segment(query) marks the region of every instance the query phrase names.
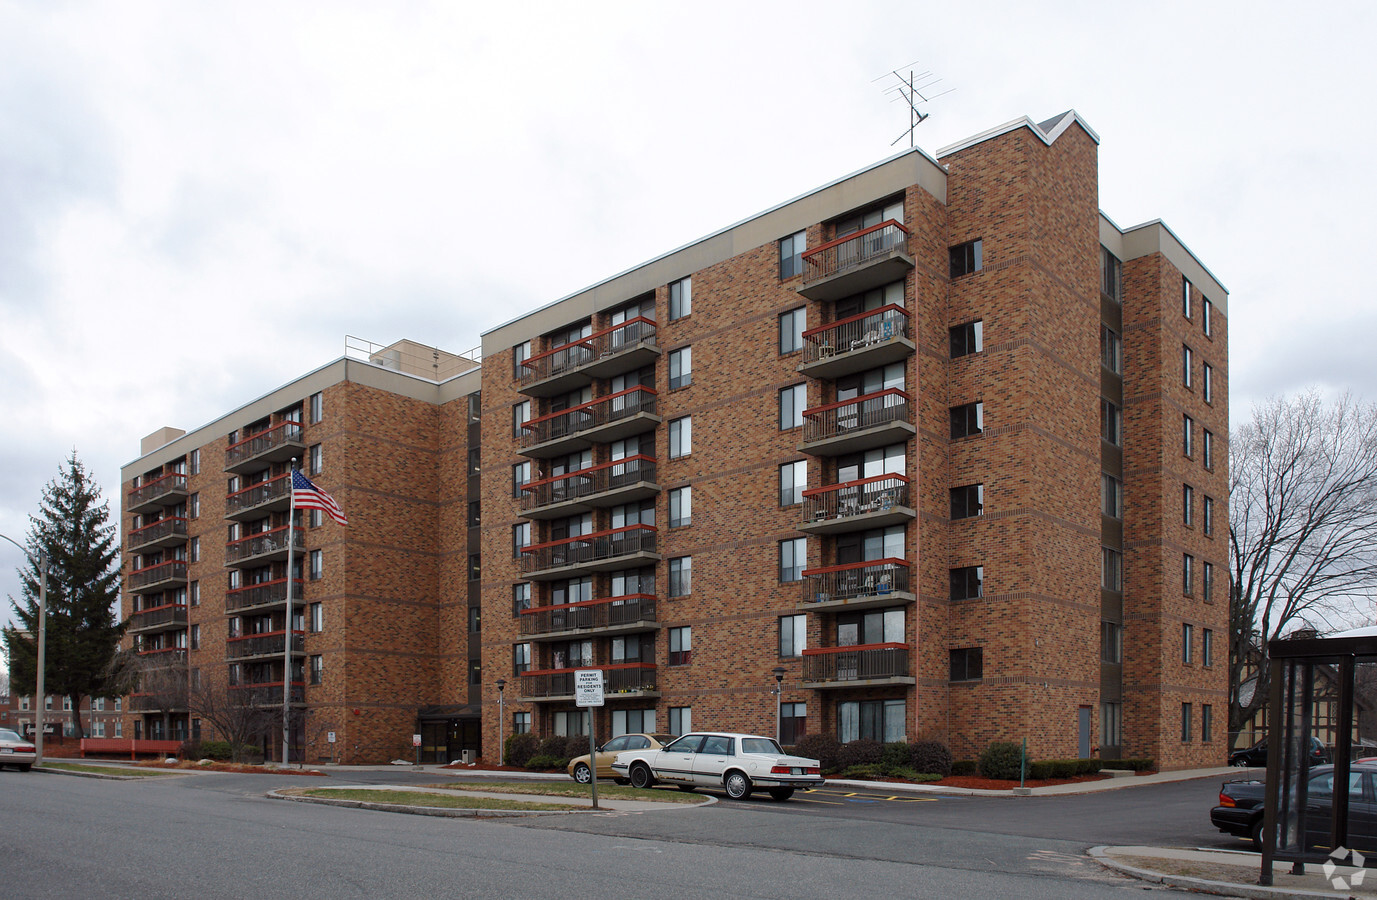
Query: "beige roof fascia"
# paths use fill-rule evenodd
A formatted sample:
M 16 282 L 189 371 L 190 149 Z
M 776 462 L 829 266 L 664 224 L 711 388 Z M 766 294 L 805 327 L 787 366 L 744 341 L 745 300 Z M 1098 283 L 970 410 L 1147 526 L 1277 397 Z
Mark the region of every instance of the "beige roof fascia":
M 1125 261 L 1157 253 L 1161 254 L 1201 291 L 1221 314 L 1228 316 L 1228 290 L 1199 259 L 1162 220 L 1156 219 L 1122 230 L 1108 216 L 1100 212 L 1100 242 L 1121 260 Z

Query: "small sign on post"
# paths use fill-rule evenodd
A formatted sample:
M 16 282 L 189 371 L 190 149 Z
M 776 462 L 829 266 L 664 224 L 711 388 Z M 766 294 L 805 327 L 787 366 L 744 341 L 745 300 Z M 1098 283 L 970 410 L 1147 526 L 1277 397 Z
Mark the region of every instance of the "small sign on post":
M 420 766 L 420 759 L 422 739 L 422 734 L 412 734 L 412 740 L 413 746 L 415 749 L 415 765 Z
M 595 726 L 594 709 L 604 705 L 603 672 L 598 669 L 575 669 L 575 698 L 577 708 L 588 708 L 589 762 L 592 808 L 599 809 L 597 793 L 597 760 L 595 740 Z

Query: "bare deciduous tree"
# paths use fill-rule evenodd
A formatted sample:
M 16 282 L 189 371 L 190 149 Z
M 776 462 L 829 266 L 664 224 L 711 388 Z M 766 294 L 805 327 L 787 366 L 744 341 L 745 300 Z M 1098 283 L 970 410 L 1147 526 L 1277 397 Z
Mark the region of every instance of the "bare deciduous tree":
M 1255 408 L 1252 421 L 1236 430 L 1231 439 L 1230 553 L 1231 557 L 1230 732 L 1238 732 L 1267 701 L 1266 642 L 1303 627 L 1325 632 L 1343 625 L 1372 621 L 1371 598 L 1377 579 L 1377 408 L 1344 396 L 1329 405 L 1313 390 L 1293 399 L 1275 398 Z
M 242 762 L 246 751 L 254 750 L 262 738 L 281 726 L 280 691 L 274 699 L 270 690 L 230 684 L 228 669 L 217 666 L 199 674 L 188 687 L 187 695 L 189 712 L 212 726 L 216 737 L 229 742 L 233 761 Z

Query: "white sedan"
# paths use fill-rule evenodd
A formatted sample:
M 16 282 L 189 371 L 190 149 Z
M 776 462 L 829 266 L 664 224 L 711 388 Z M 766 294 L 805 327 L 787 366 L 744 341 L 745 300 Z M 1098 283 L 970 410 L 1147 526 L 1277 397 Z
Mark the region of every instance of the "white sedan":
M 731 799 L 746 799 L 757 788 L 765 790 L 777 801 L 788 800 L 796 789 L 823 785 L 819 761 L 787 755 L 773 738 L 737 733 L 692 733 L 683 736 L 663 748 L 620 752 L 611 766 L 619 775 L 628 778 L 634 787 L 646 788 L 658 783 L 671 783 L 686 791 L 702 788 L 722 788 Z
M 11 765 L 18 767 L 22 771 L 28 771 L 36 759 L 36 749 L 33 744 L 25 740 L 17 733 L 12 730 L 0 728 L 0 767 Z

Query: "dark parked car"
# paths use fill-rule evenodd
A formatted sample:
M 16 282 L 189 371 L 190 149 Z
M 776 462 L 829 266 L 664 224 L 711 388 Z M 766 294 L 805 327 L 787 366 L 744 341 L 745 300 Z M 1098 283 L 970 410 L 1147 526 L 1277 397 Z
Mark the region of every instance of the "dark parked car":
M 1219 805 L 1211 809 L 1210 822 L 1222 832 L 1249 838 L 1257 849 L 1261 850 L 1265 795 L 1265 783 L 1258 779 L 1224 782 L 1219 795 Z M 1377 764 L 1352 764 L 1349 775 L 1349 831 L 1347 847 L 1367 852 L 1377 850 Z M 1329 846 L 1329 822 L 1333 792 L 1333 765 L 1322 765 L 1312 770 L 1308 781 L 1306 847 Z
M 1267 739 L 1265 738 L 1249 748 L 1234 751 L 1229 755 L 1228 762 L 1230 766 L 1243 767 L 1265 767 L 1267 763 Z M 1316 737 L 1312 736 L 1310 740 L 1310 765 L 1319 765 L 1329 762 L 1328 755 L 1322 742 Z

